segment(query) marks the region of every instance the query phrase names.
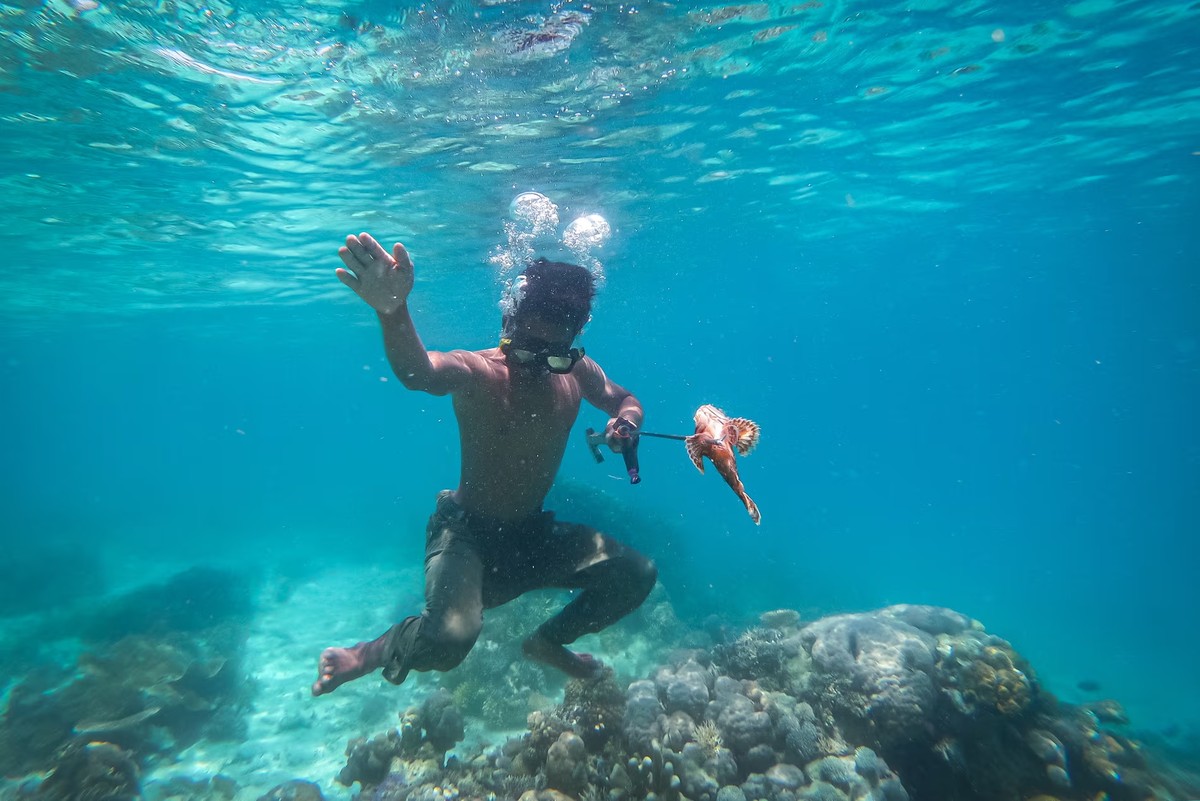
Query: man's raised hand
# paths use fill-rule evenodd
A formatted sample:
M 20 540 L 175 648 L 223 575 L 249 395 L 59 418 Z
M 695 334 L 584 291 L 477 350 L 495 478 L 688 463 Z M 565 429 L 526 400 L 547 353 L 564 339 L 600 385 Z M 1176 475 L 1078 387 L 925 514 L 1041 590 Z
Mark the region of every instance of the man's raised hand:
M 400 242 L 394 245 L 393 252 L 389 255 L 373 237 L 364 232 L 357 236 L 351 235 L 347 237 L 345 246 L 339 248 L 339 255 L 346 267 L 336 269 L 337 277 L 380 314 L 387 314 L 394 312 L 404 304 L 413 286 L 413 263 L 405 247 Z

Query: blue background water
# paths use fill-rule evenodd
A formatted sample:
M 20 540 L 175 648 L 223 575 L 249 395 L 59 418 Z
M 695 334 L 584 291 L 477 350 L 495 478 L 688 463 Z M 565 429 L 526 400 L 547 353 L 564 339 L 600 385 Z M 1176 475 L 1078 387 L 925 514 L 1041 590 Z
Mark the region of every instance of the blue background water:
M 511 197 L 531 188 L 554 198 L 564 216 L 601 212 L 615 228 L 602 257 L 608 279 L 584 341 L 590 354 L 645 402 L 648 429 L 688 434 L 692 410 L 705 401 L 759 421 L 765 434 L 741 472 L 765 519 L 757 530 L 714 475 L 698 476 L 676 443 L 644 442 L 642 486 L 623 484 L 616 458 L 596 467 L 578 434 L 561 477 L 596 488 L 644 522 L 635 543 L 659 561 L 671 599 L 695 619 L 716 609 L 747 617 L 783 605 L 814 614 L 910 601 L 954 606 L 1010 640 L 1067 699 L 1079 679 L 1098 679 L 1147 728 L 1200 722 L 1197 555 L 1200 514 L 1200 298 L 1196 276 L 1200 126 L 1194 7 L 1086 2 L 1063 9 L 927 3 L 917 8 L 836 4 L 805 11 L 778 5 L 728 23 L 667 6 L 597 6 L 564 50 L 534 56 L 506 53 L 497 31 L 545 23 L 549 6 L 451 4 L 408 16 L 368 6 L 316 6 L 304 17 L 273 8 L 177 7 L 175 18 L 134 19 L 134 9 L 8 8 L 3 63 L 4 219 L 0 317 L 3 537 L 10 552 L 57 542 L 97 553 L 109 570 L 210 561 L 417 560 L 433 494 L 456 478 L 457 446 L 449 401 L 405 392 L 389 375 L 371 313 L 332 277 L 340 238 L 359 229 L 409 243 L 419 266 L 414 312 L 429 347 L 490 347 L 498 330 L 496 252 Z M 585 410 L 579 428 L 604 422 Z

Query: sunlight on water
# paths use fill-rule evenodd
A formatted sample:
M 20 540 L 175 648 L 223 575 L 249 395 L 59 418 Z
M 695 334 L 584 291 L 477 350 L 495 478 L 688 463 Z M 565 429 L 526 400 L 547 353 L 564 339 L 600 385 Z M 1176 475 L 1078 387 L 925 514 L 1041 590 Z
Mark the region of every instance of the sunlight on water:
M 96 310 L 139 309 L 165 293 L 187 306 L 230 302 L 215 271 L 238 269 L 272 273 L 283 285 L 328 269 L 331 244 L 355 218 L 404 233 L 441 225 L 471 234 L 438 246 L 447 259 L 479 263 L 500 220 L 496 187 L 543 186 L 566 206 L 602 209 L 607 217 L 639 216 L 672 198 L 669 186 L 731 186 L 760 196 L 755 218 L 785 234 L 802 213 L 810 236 L 854 234 L 959 207 L 987 194 L 1078 186 L 1075 165 L 1102 177 L 1117 162 L 1151 163 L 1166 153 L 1195 147 L 1199 101 L 1188 78 L 1182 30 L 1198 16 L 1194 4 L 1158 4 L 1155 11 L 1088 0 L 1057 12 L 1031 7 L 884 4 L 869 11 L 822 3 L 681 8 L 665 4 L 595 8 L 569 3 L 550 13 L 536 3 L 450 4 L 434 12 L 398 13 L 369 5 L 309 4 L 302 15 L 272 9 L 177 3 L 159 9 L 102 3 L 94 9 L 53 3 L 6 11 L 0 62 L 0 114 L 10 146 L 1 183 L 6 249 L 22 261 L 32 257 L 31 237 L 102 259 L 93 288 Z M 16 289 L 13 276 L 0 278 L 4 307 L 13 313 L 74 304 L 62 280 Z M 845 215 L 845 195 L 880 198 Z M 1151 168 L 1141 188 L 1158 186 L 1170 174 Z M 1142 128 L 1138 149 L 1126 148 L 1122 139 L 1135 125 Z M 1139 58 L 1129 51 L 1150 40 L 1160 45 Z M 283 299 L 265 282 L 256 300 Z M 167 268 L 182 256 L 193 266 L 187 273 Z M 966 176 L 953 168 L 964 159 L 974 166 Z

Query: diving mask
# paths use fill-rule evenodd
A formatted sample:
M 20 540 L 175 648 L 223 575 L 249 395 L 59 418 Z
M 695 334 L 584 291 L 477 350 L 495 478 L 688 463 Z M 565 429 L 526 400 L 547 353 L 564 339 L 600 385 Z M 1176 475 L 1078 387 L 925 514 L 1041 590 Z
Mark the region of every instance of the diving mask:
M 567 374 L 586 353 L 582 348 L 568 348 L 543 342 L 515 342 L 509 338 L 502 338 L 500 344 L 500 350 L 522 367 L 541 367 L 549 372 L 557 374 Z

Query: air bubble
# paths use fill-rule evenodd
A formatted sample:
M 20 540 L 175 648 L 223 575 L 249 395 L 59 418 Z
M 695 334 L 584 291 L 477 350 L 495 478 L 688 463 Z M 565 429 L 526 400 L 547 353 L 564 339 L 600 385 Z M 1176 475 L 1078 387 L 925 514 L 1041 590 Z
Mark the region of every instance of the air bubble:
M 544 236 L 555 231 L 559 223 L 559 219 L 557 206 L 546 196 L 537 192 L 524 192 L 516 197 L 510 204 L 510 215 L 513 220 L 527 228 L 527 232 L 534 237 Z
M 598 214 L 588 214 L 578 218 L 568 225 L 563 236 L 564 244 L 573 252 L 585 255 L 589 254 L 592 249 L 603 247 L 611 235 L 611 226 L 605 218 Z
M 510 204 L 509 211 L 511 219 L 504 223 L 505 243 L 496 247 L 491 254 L 490 262 L 497 267 L 501 279 L 517 267 L 532 261 L 536 248 L 545 246 L 544 240 L 556 238 L 559 223 L 558 208 L 549 198 L 539 192 L 529 191 L 517 195 Z

